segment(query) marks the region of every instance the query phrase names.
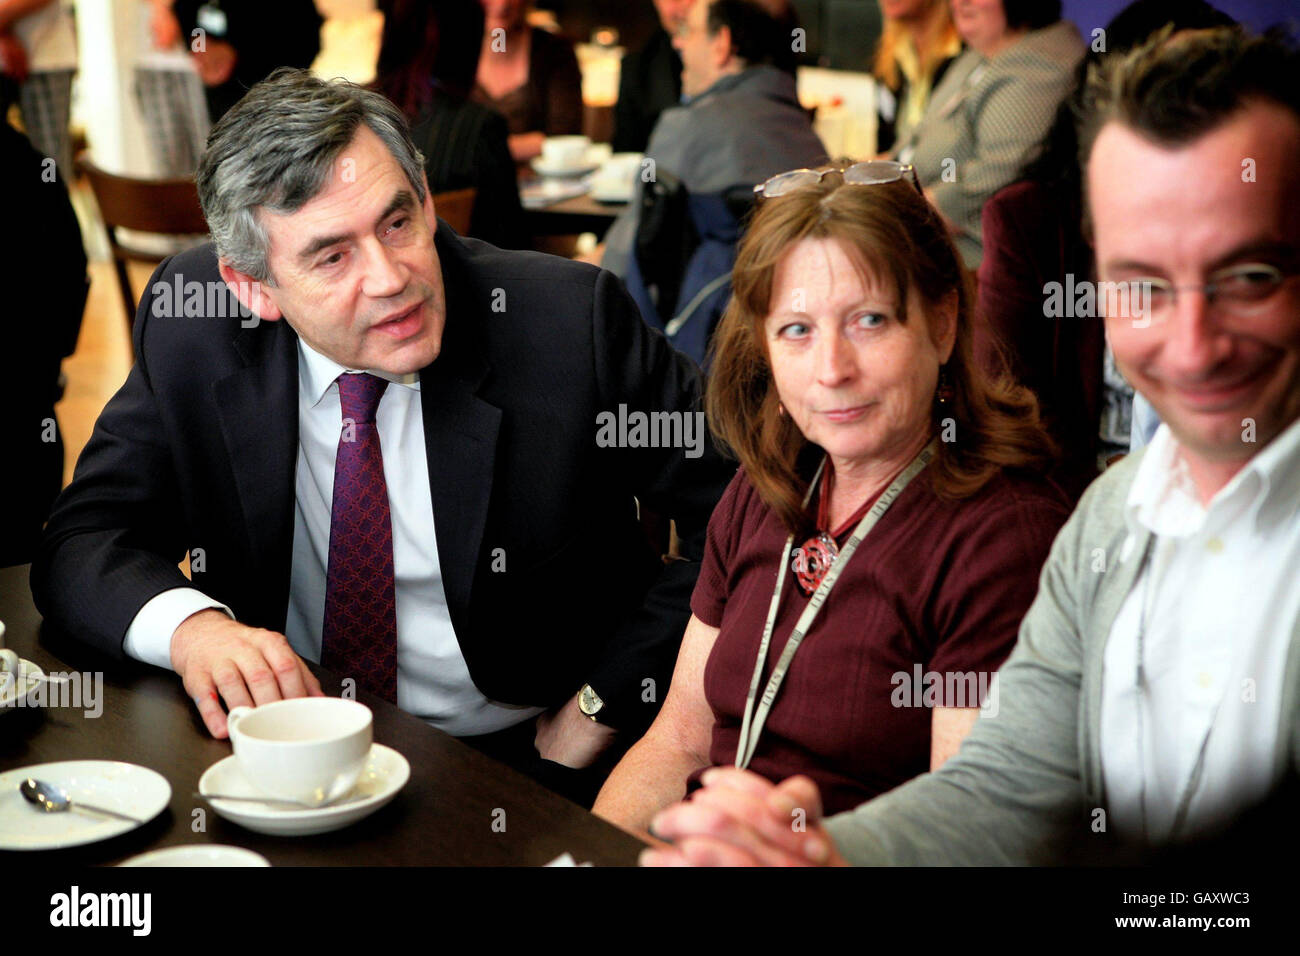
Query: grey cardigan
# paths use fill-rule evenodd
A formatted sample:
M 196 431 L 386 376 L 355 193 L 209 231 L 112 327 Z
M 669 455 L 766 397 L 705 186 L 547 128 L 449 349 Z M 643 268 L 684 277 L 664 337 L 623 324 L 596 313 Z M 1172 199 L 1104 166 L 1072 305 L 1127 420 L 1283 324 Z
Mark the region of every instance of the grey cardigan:
M 1140 453 L 1128 456 L 1093 483 L 1058 536 L 1040 576 L 1039 592 L 1022 624 L 1017 645 L 999 673 L 999 708 L 996 716 L 981 716 L 958 754 L 936 772 L 925 774 L 851 811 L 827 819 L 827 828 L 844 857 L 856 864 L 1028 864 L 1053 862 L 1062 847 L 1092 823 L 1094 809 L 1105 808 L 1099 743 L 1103 653 L 1113 621 L 1137 577 L 1151 533 L 1130 534 L 1123 509 L 1141 457 Z M 1275 762 L 1277 770 L 1300 767 L 1300 622 L 1277 622 L 1291 628 Z

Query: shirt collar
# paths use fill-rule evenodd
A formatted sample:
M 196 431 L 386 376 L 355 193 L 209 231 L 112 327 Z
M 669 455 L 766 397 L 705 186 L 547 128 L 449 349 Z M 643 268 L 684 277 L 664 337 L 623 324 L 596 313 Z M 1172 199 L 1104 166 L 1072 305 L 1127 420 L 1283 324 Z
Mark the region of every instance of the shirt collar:
M 1205 506 L 1201 503 L 1177 442 L 1167 425 L 1161 423 L 1141 460 L 1125 504 L 1125 517 L 1131 531 L 1148 530 L 1162 536 L 1185 537 L 1198 532 L 1210 516 L 1234 499 L 1240 499 L 1255 533 L 1261 534 L 1295 517 L 1300 499 L 1300 420 L 1296 420 L 1257 453 Z
M 364 371 L 393 383 L 419 390 L 419 372 L 414 372 L 400 375 L 378 370 L 361 370 L 344 367 L 318 352 L 298 336 L 300 397 L 310 407 L 315 407 L 341 374 Z

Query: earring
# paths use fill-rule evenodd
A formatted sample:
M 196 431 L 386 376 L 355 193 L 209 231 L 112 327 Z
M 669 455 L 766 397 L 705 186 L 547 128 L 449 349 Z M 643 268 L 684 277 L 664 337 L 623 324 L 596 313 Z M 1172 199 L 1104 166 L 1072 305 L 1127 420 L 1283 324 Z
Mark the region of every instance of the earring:
M 784 418 L 788 415 L 782 403 L 778 402 L 778 411 L 779 417 Z
M 946 366 L 941 366 L 936 394 L 937 403 L 941 406 L 946 406 L 953 400 L 955 393 L 950 381 Z

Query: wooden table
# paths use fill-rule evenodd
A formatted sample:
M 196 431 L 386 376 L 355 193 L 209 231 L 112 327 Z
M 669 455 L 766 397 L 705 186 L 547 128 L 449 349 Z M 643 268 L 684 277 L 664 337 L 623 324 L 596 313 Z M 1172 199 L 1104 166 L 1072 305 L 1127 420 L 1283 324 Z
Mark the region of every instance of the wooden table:
M 538 209 L 525 210 L 526 225 L 534 235 L 567 235 L 593 231 L 601 239 L 619 213 L 626 207 L 627 203 L 602 203 L 585 194 Z
M 579 861 L 605 865 L 633 865 L 643 844 L 583 809 L 395 707 L 361 690 L 357 697 L 374 712 L 374 739 L 400 752 L 411 765 L 411 780 L 390 804 L 356 824 L 334 833 L 302 837 L 275 837 L 254 833 L 222 819 L 193 794 L 205 769 L 231 753 L 229 741 L 210 738 L 176 675 L 137 663 L 116 661 L 43 626 L 30 595 L 27 566 L 0 569 L 0 619 L 6 626 L 5 645 L 48 672 L 103 672 L 102 713 L 94 718 L 73 707 L 19 708 L 0 716 L 0 772 L 38 763 L 83 759 L 121 760 L 149 767 L 167 778 L 173 791 L 168 809 L 148 824 L 113 839 L 81 847 L 37 853 L 0 853 L 0 859 L 38 858 L 41 864 L 110 864 L 146 851 L 174 845 L 214 843 L 244 846 L 264 855 L 273 865 L 541 865 L 568 851 Z M 312 664 L 326 694 L 339 695 L 338 678 Z M 194 831 L 195 809 L 202 809 L 206 830 Z

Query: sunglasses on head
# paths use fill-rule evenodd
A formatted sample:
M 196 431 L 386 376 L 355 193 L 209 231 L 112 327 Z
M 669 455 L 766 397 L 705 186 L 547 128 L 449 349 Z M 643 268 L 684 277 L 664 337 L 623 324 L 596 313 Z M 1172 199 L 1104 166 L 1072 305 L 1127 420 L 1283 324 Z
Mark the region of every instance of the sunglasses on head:
M 914 166 L 887 160 L 871 160 L 854 164 L 844 169 L 815 170 L 803 168 L 777 174 L 753 189 L 758 199 L 771 199 L 786 195 L 796 190 L 819 183 L 824 176 L 830 173 L 842 174 L 844 184 L 864 186 L 886 184 L 909 178 L 919 194 L 922 190 Z

